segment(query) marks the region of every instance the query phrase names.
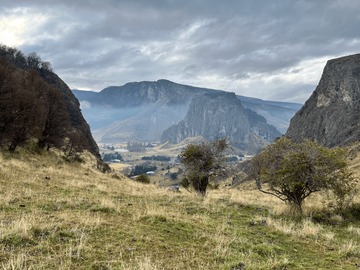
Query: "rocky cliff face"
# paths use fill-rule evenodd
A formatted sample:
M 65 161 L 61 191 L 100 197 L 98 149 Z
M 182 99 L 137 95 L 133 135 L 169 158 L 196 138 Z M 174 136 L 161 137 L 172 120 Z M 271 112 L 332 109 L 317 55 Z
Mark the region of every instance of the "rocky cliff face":
M 234 93 L 210 93 L 194 98 L 191 103 L 188 111 L 184 120 L 164 131 L 161 138 L 162 143 L 168 141 L 172 143 L 178 143 L 189 137 L 203 136 L 205 139 L 212 140 L 225 137 L 236 147 L 249 153 L 254 153 L 277 137 L 281 135 L 279 131 L 274 127 L 267 124 L 265 118 L 248 109 L 245 109 Z
M 286 135 L 296 140 L 310 139 L 328 147 L 341 146 L 360 140 L 360 54 L 356 54 L 328 61 L 325 67 L 320 81 L 316 89 L 301 109 L 292 119 Z
M 159 80 L 155 82 L 136 82 L 128 83 L 122 86 L 114 86 L 106 88 L 98 93 L 83 93 L 80 91 L 74 91 L 82 103 L 89 105 L 82 110 L 92 127 L 95 138 L 100 142 L 115 143 L 131 141 L 159 141 L 162 133 L 166 129 L 182 120 L 186 114 L 191 100 L 196 96 L 202 95 L 205 93 L 225 93 L 224 91 L 214 90 L 183 85 L 166 80 Z

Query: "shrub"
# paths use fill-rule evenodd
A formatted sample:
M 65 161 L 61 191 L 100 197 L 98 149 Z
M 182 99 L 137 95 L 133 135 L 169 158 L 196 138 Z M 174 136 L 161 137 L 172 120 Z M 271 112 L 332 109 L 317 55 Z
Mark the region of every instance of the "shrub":
M 318 192 L 322 190 L 331 190 L 335 196 L 337 204 L 339 208 L 343 208 L 345 203 L 349 205 L 355 191 L 356 181 L 352 174 L 348 172 L 346 160 L 346 153 L 343 149 L 337 148 L 330 149 L 322 147 L 314 142 L 306 141 L 300 143 L 296 143 L 286 138 L 280 138 L 273 144 L 269 146 L 252 160 L 252 171 L 258 188 L 261 192 L 272 195 L 288 203 L 297 213 L 302 213 L 302 205 L 305 199 L 314 192 Z
M 183 150 L 180 156 L 182 164 L 184 164 L 186 176 L 182 181 L 185 185 L 189 184 L 201 195 L 205 195 L 209 182 L 210 175 L 216 175 L 223 167 L 224 156 L 223 154 L 225 150 L 228 146 L 226 139 L 220 139 L 212 142 L 202 143 L 198 145 L 190 144 Z
M 150 183 L 150 179 L 147 175 L 143 174 L 142 174 L 138 176 L 134 179 L 138 182 L 139 182 L 143 183 L 148 184 Z

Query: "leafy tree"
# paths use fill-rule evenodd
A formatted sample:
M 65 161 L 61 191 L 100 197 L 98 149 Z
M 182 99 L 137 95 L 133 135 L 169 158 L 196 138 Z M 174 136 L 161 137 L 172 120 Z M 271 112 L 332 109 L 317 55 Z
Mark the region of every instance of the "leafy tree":
M 81 121 L 77 121 L 79 118 L 75 108 L 69 105 L 67 93 L 52 78 L 57 76 L 51 72 L 51 67 L 50 63 L 41 61 L 41 59 L 36 53 L 32 53 L 26 56 L 19 50 L 0 44 L 0 146 L 8 148 L 11 151 L 15 151 L 18 146 L 25 144 L 31 140 L 37 142 L 39 147 L 44 148 L 48 150 L 53 147 L 60 148 L 64 147 L 67 154 L 72 154 L 76 151 L 80 151 L 87 148 L 87 134 L 81 132 L 77 132 L 81 127 Z M 78 135 L 72 133 L 79 133 Z
M 226 139 L 220 139 L 212 142 L 202 143 L 198 145 L 193 144 L 189 144 L 182 152 L 180 156 L 181 161 L 185 168 L 185 172 L 186 176 L 182 181 L 182 183 L 185 187 L 190 185 L 201 195 L 205 195 L 210 180 L 210 176 L 218 173 L 223 167 L 224 155 L 224 151 L 228 148 L 228 144 Z
M 252 171 L 258 188 L 261 192 L 272 195 L 288 203 L 298 213 L 302 213 L 302 206 L 305 199 L 313 193 L 323 190 L 328 190 L 333 191 L 336 197 L 341 201 L 351 194 L 355 187 L 355 178 L 347 171 L 346 153 L 343 149 L 337 148 L 330 149 L 322 147 L 314 142 L 306 141 L 300 143 L 296 143 L 287 138 L 281 138 L 253 158 L 252 163 Z
M 178 176 L 178 173 L 174 172 L 169 174 L 169 178 L 172 180 L 176 180 Z
M 64 138 L 68 135 L 67 132 L 71 129 L 71 125 L 69 116 L 66 110 L 66 105 L 64 100 L 60 93 L 52 87 L 48 86 L 47 91 L 43 94 L 44 100 L 44 113 L 45 117 L 42 130 L 38 143 L 39 147 L 44 148 L 48 150 L 52 147 L 60 148 L 64 143 Z
M 0 145 L 6 145 L 10 151 L 14 151 L 19 145 L 24 144 L 29 138 L 36 138 L 41 131 L 41 124 L 43 120 L 43 113 L 42 100 L 38 98 L 38 88 L 34 85 L 32 83 L 33 74 L 20 70 L 16 72 L 12 64 L 1 61 L 0 76 L 1 80 L 0 85 Z

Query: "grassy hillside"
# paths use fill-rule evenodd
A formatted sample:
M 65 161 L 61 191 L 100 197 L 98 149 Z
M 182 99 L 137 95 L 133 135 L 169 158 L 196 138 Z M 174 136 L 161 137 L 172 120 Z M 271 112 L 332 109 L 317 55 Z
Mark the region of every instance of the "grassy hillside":
M 101 174 L 88 165 L 76 163 L 70 164 L 55 156 L 47 153 L 37 154 L 22 153 L 11 156 L 0 154 L 0 265 L 2 269 L 167 269 L 344 269 L 358 269 L 360 264 L 360 209 L 356 208 L 342 217 L 338 215 L 331 215 L 325 218 L 326 222 L 316 223 L 310 219 L 295 221 L 284 216 L 286 209 L 281 202 L 257 192 L 251 184 L 235 189 L 223 189 L 213 190 L 203 199 L 185 190 L 176 193 L 150 185 L 138 184 L 118 174 Z M 319 216 L 318 212 L 322 207 L 323 197 L 317 196 L 308 202 L 305 209 L 310 216 Z

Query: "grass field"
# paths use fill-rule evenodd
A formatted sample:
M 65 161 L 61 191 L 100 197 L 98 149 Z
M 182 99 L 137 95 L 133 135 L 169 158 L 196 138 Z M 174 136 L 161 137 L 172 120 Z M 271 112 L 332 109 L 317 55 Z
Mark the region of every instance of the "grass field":
M 0 268 L 6 269 L 174 269 L 360 269 L 360 209 L 355 207 L 345 215 L 330 215 L 325 218 L 314 218 L 320 215 L 324 202 L 324 196 L 315 196 L 306 203 L 305 210 L 308 217 L 300 220 L 286 216 L 287 208 L 282 202 L 260 193 L 250 183 L 235 189 L 224 189 L 210 190 L 207 196 L 203 198 L 184 190 L 177 193 L 151 185 L 139 184 L 117 173 L 103 174 L 97 171 L 90 159 L 84 164 L 67 162 L 58 156 L 47 153 L 31 154 L 25 152 L 20 154 L 0 154 Z

